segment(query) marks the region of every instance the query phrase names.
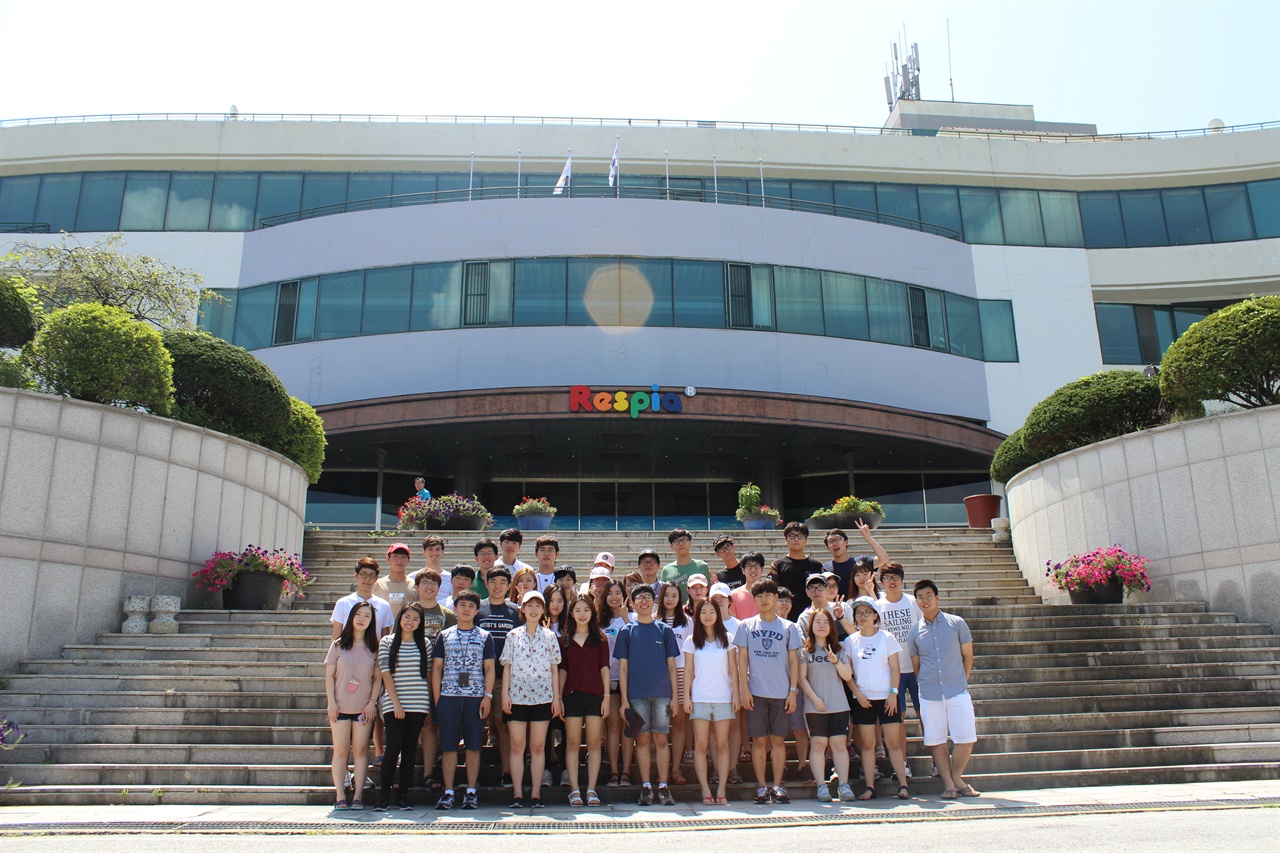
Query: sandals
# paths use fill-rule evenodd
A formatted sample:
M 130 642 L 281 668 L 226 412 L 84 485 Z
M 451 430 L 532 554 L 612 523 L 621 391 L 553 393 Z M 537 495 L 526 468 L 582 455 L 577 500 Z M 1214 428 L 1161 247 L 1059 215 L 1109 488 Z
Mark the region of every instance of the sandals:
M 717 798 L 712 796 L 704 796 L 702 799 L 702 805 L 707 806 L 712 806 L 717 805 Z
M 347 810 L 351 807 L 348 801 L 344 799 L 341 799 L 336 801 L 333 807 L 334 810 Z
M 957 794 L 962 797 L 980 797 L 982 794 L 971 786 L 966 784 L 963 788 L 957 789 Z
M 857 800 L 862 801 L 867 801 L 876 798 L 877 794 L 874 788 L 866 787 L 862 793 L 857 796 Z
M 715 804 L 721 806 L 725 806 L 729 805 L 727 798 L 722 796 L 717 796 L 715 799 Z
M 905 800 L 910 799 L 910 794 L 908 786 L 902 784 L 897 791 L 896 797 L 901 800 Z
M 607 787 L 618 787 L 619 783 L 619 775 L 615 772 L 610 774 L 609 778 L 606 784 Z
M 601 806 L 601 800 L 596 791 L 592 790 L 587 791 L 586 805 L 590 807 L 597 807 Z
M 681 786 L 688 784 L 686 777 L 678 771 L 673 771 L 671 775 L 671 784 Z
M 573 807 L 580 807 L 584 806 L 584 801 L 580 791 L 574 790 L 569 794 L 569 805 Z
M 630 787 L 632 784 L 628 773 L 622 773 L 619 778 L 619 785 L 625 787 Z
M 940 799 L 945 800 L 954 800 L 958 798 L 958 793 L 956 789 L 945 789 L 940 796 Z

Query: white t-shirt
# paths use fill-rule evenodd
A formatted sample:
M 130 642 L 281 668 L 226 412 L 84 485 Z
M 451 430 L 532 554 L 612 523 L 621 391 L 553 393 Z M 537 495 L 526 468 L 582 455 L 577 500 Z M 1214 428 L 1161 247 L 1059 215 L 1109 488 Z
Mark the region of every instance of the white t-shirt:
M 722 620 L 728 637 L 729 637 L 731 644 L 736 634 L 740 621 L 731 616 L 728 618 Z
M 376 633 L 379 637 L 387 630 L 392 628 L 395 617 L 390 604 L 385 600 L 374 595 L 367 601 L 374 607 L 376 622 Z M 345 627 L 346 623 L 351 611 L 358 603 L 366 600 L 360 597 L 357 593 L 353 592 L 337 601 L 331 615 L 331 622 L 336 622 L 341 627 Z
M 443 567 L 437 571 L 441 578 L 440 590 L 447 590 L 451 588 L 451 573 Z M 416 581 L 418 576 L 425 568 L 413 572 L 407 575 L 407 579 L 411 581 L 416 585 Z
M 883 594 L 875 603 L 881 619 L 881 629 L 893 635 L 903 649 L 899 655 L 900 672 L 909 673 L 914 672 L 910 656 L 905 649 L 907 636 L 912 626 L 923 617 L 913 595 L 904 593 L 897 603 L 889 602 Z
M 671 626 L 677 640 L 677 644 L 682 648 L 685 640 L 692 635 L 693 626 L 691 622 L 686 622 L 686 624 L 679 627 Z M 676 657 L 676 666 L 678 672 L 685 668 L 685 662 L 683 654 Z
M 890 688 L 898 686 L 891 683 L 889 655 L 900 653 L 902 649 L 897 640 L 885 630 L 879 630 L 873 635 L 868 637 L 859 632 L 846 637 L 842 644 L 852 659 L 855 683 L 868 699 L 888 699 Z
M 541 593 L 545 596 L 548 588 L 555 584 L 554 572 L 547 574 L 543 574 L 539 572 L 535 572 L 535 576 L 537 584 L 537 591 Z
M 682 642 L 682 652 L 694 654 L 694 681 L 692 686 L 685 685 L 691 692 L 691 702 L 705 702 L 728 703 L 732 701 L 732 679 L 735 675 L 729 672 L 728 649 L 711 640 L 705 643 L 702 649 L 696 649 L 691 635 Z

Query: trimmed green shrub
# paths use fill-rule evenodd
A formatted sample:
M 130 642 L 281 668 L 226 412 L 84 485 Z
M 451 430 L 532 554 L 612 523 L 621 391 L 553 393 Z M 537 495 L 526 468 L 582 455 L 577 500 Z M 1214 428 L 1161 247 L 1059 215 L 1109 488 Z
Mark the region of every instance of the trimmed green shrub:
M 1207 400 L 1216 400 L 1251 408 L 1280 403 L 1280 295 L 1251 298 L 1226 307 L 1194 324 L 1168 348 L 1162 361 L 1159 381 L 1161 392 L 1181 408 Z
M 33 339 L 37 330 L 36 314 L 33 308 L 33 300 L 34 292 L 21 283 L 21 279 L 0 278 L 0 347 L 17 349 L 23 347 Z
M 38 383 L 49 391 L 88 401 L 134 408 L 143 408 L 164 416 L 170 410 L 172 391 L 172 361 L 159 332 L 152 325 L 132 319 L 124 309 L 91 303 L 81 303 L 51 312 L 23 355 Z
M 1008 435 L 995 452 L 990 468 L 990 476 L 994 481 L 1004 484 L 1021 471 L 1047 458 L 1031 452 L 1026 448 L 1023 439 L 1023 429 L 1018 429 Z
M 312 484 L 316 483 L 321 475 L 327 441 L 322 420 L 313 407 L 295 397 L 290 397 L 290 419 L 284 429 L 264 442 L 266 446 L 293 460 L 303 468 Z
M 11 357 L 0 356 L 0 387 L 23 389 L 32 389 L 34 385 L 27 367 L 17 356 Z
M 1064 385 L 1035 406 L 1028 415 L 1022 429 L 1022 440 L 1026 450 L 1042 459 L 1085 445 L 1169 422 L 1169 411 L 1162 401 L 1158 381 L 1133 370 L 1116 369 L 1101 372 Z
M 290 397 L 280 380 L 268 367 L 246 350 L 202 332 L 182 330 L 170 330 L 163 333 L 163 342 L 173 359 L 174 405 L 172 416 L 181 421 L 219 431 L 256 443 L 285 430 L 290 420 Z

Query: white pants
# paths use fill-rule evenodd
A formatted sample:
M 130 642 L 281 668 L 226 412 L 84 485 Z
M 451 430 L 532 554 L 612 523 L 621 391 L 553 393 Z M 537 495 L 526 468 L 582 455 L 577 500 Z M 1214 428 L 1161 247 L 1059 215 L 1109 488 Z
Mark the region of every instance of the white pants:
M 970 694 L 965 692 L 944 700 L 934 700 L 922 699 L 919 713 L 922 723 L 924 746 L 945 745 L 949 735 L 952 742 L 960 745 L 977 742 L 975 714 Z

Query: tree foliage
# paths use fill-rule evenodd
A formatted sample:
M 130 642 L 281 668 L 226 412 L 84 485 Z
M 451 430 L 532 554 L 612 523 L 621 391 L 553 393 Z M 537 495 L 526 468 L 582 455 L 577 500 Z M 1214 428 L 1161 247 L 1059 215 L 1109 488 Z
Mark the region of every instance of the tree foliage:
M 16 276 L 0 276 L 0 347 L 13 348 L 22 348 L 34 338 L 37 328 L 38 310 L 34 290 L 28 286 L 22 278 Z
M 182 421 L 226 433 L 257 443 L 284 430 L 290 421 L 290 397 L 281 381 L 270 369 L 248 351 L 205 333 L 188 330 L 170 330 L 163 333 L 164 344 L 173 359 L 174 404 L 172 416 Z
M 97 303 L 121 308 L 133 318 L 151 323 L 160 328 L 192 328 L 202 294 L 200 274 L 168 265 L 151 256 L 126 254 L 122 251 L 125 244 L 123 234 L 114 234 L 91 246 L 83 246 L 64 233 L 59 243 L 43 244 L 32 241 L 19 243 L 9 261 L 11 268 L 33 284 L 42 302 L 52 309 L 79 303 Z
M 1280 295 L 1252 298 L 1226 307 L 1194 324 L 1168 348 L 1162 361 L 1159 385 L 1165 396 L 1183 406 L 1205 400 L 1216 400 L 1251 408 L 1280 403 Z
M 322 420 L 313 407 L 295 397 L 290 397 L 290 416 L 287 426 L 280 432 L 266 440 L 265 445 L 298 463 L 304 470 L 312 484 L 316 483 L 321 475 L 327 443 Z
M 17 356 L 10 357 L 0 355 L 0 387 L 23 389 L 34 389 L 34 384 L 26 364 Z
M 33 341 L 24 351 L 23 356 L 39 384 L 49 391 L 88 401 L 131 407 L 141 407 L 160 415 L 169 413 L 172 391 L 172 360 L 156 328 L 132 318 L 123 308 L 84 303 L 69 306 L 50 313 Z
M 1046 457 L 1030 452 L 1024 444 L 1022 428 L 1008 435 L 995 452 L 989 473 L 992 479 L 1002 484 L 1006 483 L 1014 476 L 1032 465 L 1042 461 Z
M 1021 431 L 1026 450 L 1042 459 L 1085 445 L 1168 422 L 1170 411 L 1161 398 L 1159 383 L 1137 371 L 1117 369 L 1100 372 L 1064 385 L 1035 406 L 1028 415 Z

